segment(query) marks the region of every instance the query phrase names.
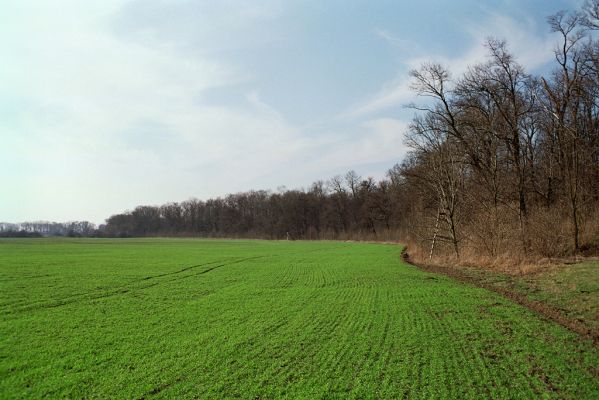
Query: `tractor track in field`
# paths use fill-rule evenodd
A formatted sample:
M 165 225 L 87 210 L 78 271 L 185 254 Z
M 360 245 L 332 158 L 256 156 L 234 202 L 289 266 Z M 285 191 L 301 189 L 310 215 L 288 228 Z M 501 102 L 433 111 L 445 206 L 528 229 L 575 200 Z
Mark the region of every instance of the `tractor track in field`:
M 180 376 L 173 380 L 168 382 L 164 382 L 156 386 L 152 389 L 148 391 L 138 398 L 138 400 L 144 400 L 148 398 L 148 397 L 152 397 L 158 395 L 158 394 L 174 385 L 187 379 L 187 376 Z
M 0 314 L 4 315 L 17 314 L 23 312 L 41 309 L 55 308 L 77 303 L 122 295 L 132 292 L 147 289 L 161 284 L 175 281 L 206 274 L 218 268 L 254 259 L 262 258 L 267 256 L 258 256 L 239 259 L 226 263 L 218 264 L 194 274 L 179 276 L 180 274 L 193 269 L 218 263 L 223 261 L 214 261 L 185 267 L 179 270 L 146 277 L 134 280 L 124 285 L 114 287 L 104 292 L 98 293 L 98 289 L 65 297 L 60 299 L 39 302 L 23 305 L 16 307 L 5 307 L 0 310 Z M 166 276 L 175 276 L 174 278 L 151 283 L 144 286 L 134 286 L 140 283 Z
M 186 267 L 180 270 L 174 271 L 169 273 L 156 275 L 133 280 L 123 285 L 116 286 L 111 288 L 107 291 L 104 289 L 97 289 L 85 292 L 75 294 L 61 298 L 48 301 L 35 302 L 18 306 L 11 310 L 2 309 L 1 314 L 10 314 L 42 308 L 53 308 L 82 301 L 109 297 L 120 294 L 124 294 L 137 289 L 144 289 L 157 285 L 153 283 L 149 285 L 139 287 L 135 287 L 136 284 L 164 276 L 171 275 L 176 275 L 191 269 L 209 265 L 219 262 L 214 260 L 213 262 L 205 263 Z
M 569 317 L 557 308 L 545 303 L 528 299 L 525 295 L 507 289 L 496 287 L 482 281 L 482 280 L 466 274 L 455 268 L 439 266 L 440 265 L 414 263 L 410 258 L 405 248 L 401 254 L 402 259 L 407 263 L 427 272 L 444 275 L 463 283 L 482 288 L 496 293 L 518 304 L 527 308 L 537 314 L 566 328 L 583 338 L 591 341 L 594 346 L 599 346 L 599 331 L 593 329 L 575 319 Z M 599 378 L 599 368 L 592 373 Z

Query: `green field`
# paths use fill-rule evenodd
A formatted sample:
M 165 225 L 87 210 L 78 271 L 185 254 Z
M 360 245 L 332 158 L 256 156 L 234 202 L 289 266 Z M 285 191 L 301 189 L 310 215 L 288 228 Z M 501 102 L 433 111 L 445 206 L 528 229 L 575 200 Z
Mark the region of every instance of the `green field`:
M 0 398 L 302 398 L 519 399 L 546 398 L 599 399 L 599 348 L 570 332 L 491 292 L 422 271 L 401 262 L 399 246 L 334 242 L 221 241 L 182 239 L 151 239 L 0 240 Z

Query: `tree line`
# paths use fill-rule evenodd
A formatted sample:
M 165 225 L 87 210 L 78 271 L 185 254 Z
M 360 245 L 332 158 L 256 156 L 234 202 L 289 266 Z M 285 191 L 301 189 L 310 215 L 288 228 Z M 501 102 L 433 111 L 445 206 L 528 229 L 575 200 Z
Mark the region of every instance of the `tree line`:
M 321 181 L 314 183 L 308 190 L 287 190 L 274 193 L 266 191 L 251 191 L 205 201 L 193 199 L 178 203 L 170 203 L 160 206 L 139 206 L 132 211 L 111 216 L 106 222 L 104 229 L 107 235 L 122 236 L 155 235 L 194 235 L 212 237 L 237 237 L 279 239 L 343 239 L 380 238 L 389 236 L 389 232 L 399 226 L 401 219 L 399 215 L 401 207 L 397 197 L 402 194 L 389 179 L 376 182 L 373 178 L 362 179 L 355 171 L 350 171 L 344 177 L 338 176 L 325 183 Z
M 15 224 L 13 223 L 0 222 L 0 237 L 30 237 L 53 236 L 68 236 L 73 237 L 96 236 L 103 234 L 97 229 L 96 225 L 88 221 L 53 222 L 43 221 L 36 221 L 34 222 L 24 222 Z

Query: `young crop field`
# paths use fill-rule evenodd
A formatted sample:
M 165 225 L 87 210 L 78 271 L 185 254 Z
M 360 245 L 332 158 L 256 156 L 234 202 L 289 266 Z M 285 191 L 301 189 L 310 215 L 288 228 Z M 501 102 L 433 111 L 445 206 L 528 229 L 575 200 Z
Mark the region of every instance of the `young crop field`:
M 524 399 L 540 398 L 599 399 L 599 349 L 591 342 L 494 293 L 423 271 L 401 262 L 399 246 L 343 242 L 227 241 L 184 239 L 2 239 L 0 249 L 0 398 L 203 398 L 276 398 L 479 399 L 483 398 Z

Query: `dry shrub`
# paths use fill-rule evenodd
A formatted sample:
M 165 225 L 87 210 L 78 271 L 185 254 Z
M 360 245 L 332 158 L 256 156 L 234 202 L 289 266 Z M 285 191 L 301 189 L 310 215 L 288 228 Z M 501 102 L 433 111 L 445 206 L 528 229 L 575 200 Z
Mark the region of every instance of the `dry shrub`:
M 533 210 L 528 217 L 529 247 L 531 253 L 540 257 L 562 257 L 570 255 L 573 247 L 573 234 L 574 230 L 572 221 L 568 214 L 568 210 L 563 207 L 555 207 L 549 209 L 545 208 Z
M 498 208 L 487 211 L 480 210 L 476 212 L 471 213 L 468 223 L 462 229 L 463 234 L 461 235 L 468 239 L 462 241 L 464 249 L 464 255 L 477 258 L 496 258 L 509 256 L 511 259 L 524 257 L 522 234 L 518 222 L 518 215 L 514 207 L 504 206 L 499 206 Z
M 582 221 L 580 234 L 583 253 L 587 255 L 599 255 L 599 208 L 593 208 L 583 215 L 584 217 Z
M 406 240 L 410 259 L 417 263 L 453 266 L 487 268 L 513 274 L 524 274 L 536 272 L 570 260 L 577 255 L 573 252 L 574 230 L 569 208 L 567 204 L 555 205 L 551 208 L 541 207 L 532 208 L 521 229 L 518 216 L 517 204 L 507 206 L 503 206 L 489 212 L 479 210 L 468 215 L 468 219 L 460 224 L 460 257 L 456 258 L 450 243 L 440 241 L 436 244 L 433 259 L 429 259 L 432 231 L 432 223 L 420 225 Z M 599 254 L 599 210 L 588 210 L 581 216 L 580 231 L 581 249 L 585 255 Z

